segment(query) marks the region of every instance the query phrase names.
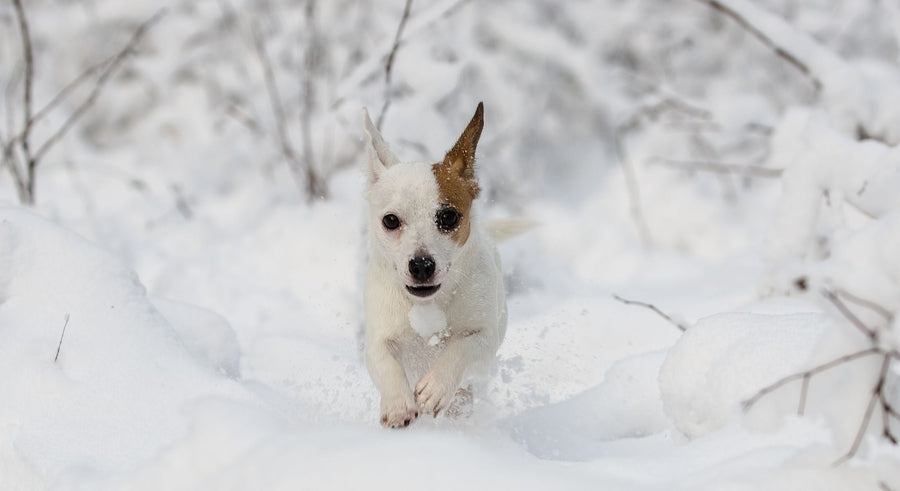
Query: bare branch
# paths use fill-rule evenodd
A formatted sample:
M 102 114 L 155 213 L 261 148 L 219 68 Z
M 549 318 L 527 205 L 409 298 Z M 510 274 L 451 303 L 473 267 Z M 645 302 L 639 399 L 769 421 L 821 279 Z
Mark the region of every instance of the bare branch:
M 453 15 L 472 0 L 443 0 L 432 3 L 421 10 L 417 14 L 404 30 L 405 36 L 400 39 L 400 46 L 410 39 L 428 30 L 434 24 Z M 349 100 L 348 93 L 358 91 L 359 87 L 386 70 L 381 58 L 376 57 L 369 57 L 366 61 L 357 65 L 339 83 L 336 91 L 337 95 L 330 106 L 336 109 Z M 391 52 L 390 48 L 386 45 L 384 51 Z
M 21 0 L 13 0 L 20 33 L 23 52 L 24 70 L 23 93 L 23 128 L 22 132 L 24 136 L 20 142 L 20 146 L 24 163 L 24 169 L 20 169 L 16 160 L 13 156 L 15 139 L 9 143 L 8 151 L 5 151 L 5 161 L 16 181 L 20 200 L 29 203 L 34 199 L 31 189 L 34 172 L 37 162 L 31 151 L 30 134 L 32 126 L 32 98 L 34 70 L 33 51 L 29 27 L 26 15 Z
M 171 184 L 170 189 L 174 197 L 176 209 L 183 218 L 190 221 L 193 217 L 193 211 L 180 185 L 175 184 Z
M 286 118 L 283 108 L 284 104 L 276 83 L 274 69 L 270 58 L 267 52 L 264 40 L 257 24 L 253 23 L 250 28 L 257 57 L 263 70 L 264 81 L 272 112 L 275 122 L 277 137 L 282 155 L 288 162 L 289 167 L 298 187 L 302 188 L 304 183 L 299 171 L 303 166 L 288 137 Z
M 843 289 L 836 290 L 836 295 L 845 299 L 855 304 L 868 309 L 883 317 L 888 322 L 892 322 L 894 318 L 894 314 L 884 307 L 872 301 L 854 295 Z
M 833 292 L 827 290 L 822 293 L 853 325 L 870 339 L 870 340 L 875 341 L 877 340 L 877 331 L 868 327 L 852 312 L 848 308 Z
M 313 166 L 311 127 L 313 66 L 317 48 L 314 29 L 315 0 L 308 0 L 306 12 L 307 27 L 312 33 L 305 56 L 305 72 L 302 86 L 301 135 L 304 143 L 302 155 L 295 148 L 289 136 L 287 118 L 284 108 L 285 104 L 277 85 L 274 66 L 266 48 L 266 43 L 256 22 L 251 24 L 251 33 L 257 58 L 262 68 L 264 82 L 275 124 L 276 139 L 281 153 L 298 188 L 305 190 L 308 201 L 328 195 L 324 181 L 318 174 Z
M 811 380 L 811 376 L 809 373 L 803 374 L 801 390 L 800 401 L 798 405 L 798 416 L 802 416 L 805 412 L 805 408 L 808 395 L 809 385 Z
M 838 466 L 851 459 L 857 452 L 862 442 L 863 438 L 871 420 L 876 404 L 882 397 L 884 387 L 890 363 L 891 357 L 886 354 L 883 358 L 882 366 L 879 373 L 879 377 L 874 388 L 870 399 L 854 441 L 849 450 L 845 455 L 833 463 L 833 466 Z M 886 426 L 882 433 L 889 434 L 889 430 Z M 887 417 L 883 420 L 887 423 Z
M 707 119 L 711 116 L 709 112 L 672 96 L 665 96 L 658 102 L 642 107 L 635 112 L 625 121 L 617 126 L 615 134 L 615 147 L 625 180 L 629 202 L 629 208 L 643 246 L 653 246 L 652 235 L 643 212 L 640 191 L 634 166 L 628 156 L 625 141 L 628 134 L 641 126 L 645 120 L 656 120 L 667 112 L 679 112 L 691 117 Z
M 742 403 L 745 410 L 749 409 L 764 396 L 793 381 L 800 379 L 810 378 L 815 375 L 857 359 L 876 354 L 884 354 L 881 350 L 875 347 L 872 347 L 861 351 L 840 357 L 803 372 L 793 374 L 783 378 L 770 385 L 763 388 L 752 397 Z M 801 399 L 801 407 L 805 406 L 805 401 Z M 805 398 L 805 392 L 803 394 Z
M 69 322 L 70 316 L 67 312 L 64 319 L 64 324 L 62 330 L 58 345 L 54 359 L 54 363 L 56 363 L 58 359 L 60 353 L 61 347 L 66 330 L 68 324 Z
M 801 393 L 797 414 L 802 415 L 805 409 L 809 384 L 813 376 L 831 369 L 871 355 L 878 355 L 882 357 L 881 367 L 855 438 L 847 453 L 834 462 L 834 466 L 841 465 L 854 457 L 858 451 L 872 419 L 876 406 L 879 405 L 882 415 L 882 437 L 896 445 L 898 441 L 891 428 L 892 419 L 900 420 L 900 413 L 893 407 L 885 393 L 885 389 L 890 371 L 891 363 L 896 360 L 900 361 L 900 353 L 895 349 L 885 349 L 879 346 L 878 332 L 866 326 L 837 296 L 842 295 L 854 302 L 884 316 L 888 320 L 893 319 L 893 314 L 879 305 L 839 290 L 838 294 L 827 290 L 822 293 L 856 328 L 865 334 L 872 344 L 870 348 L 837 358 L 808 370 L 787 376 L 764 388 L 742 404 L 746 411 L 764 396 L 795 380 L 802 379 Z
M 35 113 L 33 107 L 34 63 L 32 44 L 27 20 L 21 0 L 13 0 L 22 40 L 24 69 L 23 90 L 22 127 L 17 131 L 11 131 L 10 140 L 3 145 L 3 163 L 9 170 L 15 182 L 20 201 L 29 204 L 34 203 L 35 196 L 36 170 L 45 154 L 55 146 L 84 114 L 93 106 L 109 78 L 134 49 L 146 32 L 162 15 L 165 10 L 161 10 L 145 22 L 139 25 L 124 48 L 113 56 L 89 68 L 69 83 L 41 109 Z M 36 150 L 32 149 L 32 129 L 34 125 L 59 104 L 73 93 L 75 89 L 94 76 L 98 72 L 100 72 L 92 89 L 88 95 L 63 122 Z
M 33 123 L 32 118 L 32 98 L 34 71 L 33 52 L 28 21 L 21 0 L 12 0 L 15 10 L 20 32 L 23 52 L 24 68 L 23 105 L 23 133 L 28 134 Z M 28 141 L 23 141 L 23 145 L 25 145 L 27 150 Z
M 255 136 L 264 136 L 264 132 L 258 122 L 254 118 L 241 108 L 231 102 L 225 109 L 225 114 L 231 117 L 252 132 Z
M 784 169 L 778 169 L 744 165 L 723 163 L 718 162 L 694 160 L 682 160 L 657 157 L 652 159 L 652 162 L 661 164 L 675 168 L 696 171 L 701 171 L 722 174 L 733 174 L 747 177 L 762 178 L 780 178 Z
M 886 402 L 883 397 L 883 390 L 881 398 L 880 396 L 882 411 L 882 436 L 890 442 L 895 445 L 899 442 L 893 434 L 891 430 L 890 421 L 892 417 L 896 417 L 891 412 L 892 408 Z
M 665 313 L 655 306 L 655 305 L 639 301 L 626 299 L 615 294 L 612 295 L 614 299 L 628 305 L 635 305 L 647 308 L 654 312 L 683 332 L 687 330 L 687 326 L 674 320 L 673 318 Z
M 772 39 L 751 23 L 742 15 L 718 0 L 696 0 L 731 18 L 747 31 L 772 50 L 775 54 L 783 59 L 796 68 L 808 78 L 817 90 L 821 90 L 822 86 L 822 82 L 814 75 L 808 65 L 781 46 L 777 45 Z
M 115 60 L 120 55 L 116 53 L 84 70 L 80 75 L 71 81 L 44 106 L 39 110 L 35 112 L 31 119 L 33 125 L 38 122 L 63 101 L 67 98 L 80 86 L 85 82 L 91 79 L 95 74 Z
M 302 87 L 302 105 L 300 117 L 301 135 L 303 145 L 302 152 L 302 159 L 305 164 L 306 180 L 306 193 L 309 201 L 327 196 L 327 189 L 326 182 L 316 171 L 314 166 L 315 160 L 313 151 L 312 118 L 315 103 L 314 76 L 318 67 L 321 47 L 315 21 L 316 0 L 307 0 L 305 15 L 307 31 L 310 33 L 304 58 L 305 68 Z
M 151 26 L 161 19 L 165 13 L 165 9 L 161 9 L 137 27 L 126 45 L 117 53 L 111 59 L 100 73 L 94 86 L 86 99 L 76 108 L 59 129 L 46 140 L 37 151 L 35 155 L 35 160 L 39 161 L 42 156 L 53 147 L 92 106 L 96 102 L 106 83 L 116 70 L 135 49 Z
M 10 172 L 16 185 L 16 188 L 19 193 L 19 197 L 22 202 L 27 202 L 23 194 L 27 186 L 25 178 L 20 169 L 20 166 L 17 160 L 14 146 L 14 142 L 9 142 L 3 146 L 3 162 L 4 164 Z
M 881 400 L 886 412 L 889 416 L 894 418 L 900 420 L 900 414 L 890 403 L 887 399 L 883 391 L 881 395 Z
M 391 49 L 385 64 L 385 91 L 384 102 L 376 123 L 376 127 L 380 132 L 386 112 L 391 102 L 391 86 L 393 66 L 395 58 L 401 44 L 402 35 L 410 15 L 411 10 L 412 0 L 406 0 L 404 8 L 395 36 Z
M 625 181 L 629 202 L 629 210 L 638 232 L 642 244 L 646 247 L 653 246 L 653 241 L 649 226 L 645 217 L 643 211 L 640 189 L 633 165 L 627 155 L 626 146 L 624 141 L 626 132 L 625 128 L 621 127 L 616 131 L 615 140 L 615 146 L 619 159 Z

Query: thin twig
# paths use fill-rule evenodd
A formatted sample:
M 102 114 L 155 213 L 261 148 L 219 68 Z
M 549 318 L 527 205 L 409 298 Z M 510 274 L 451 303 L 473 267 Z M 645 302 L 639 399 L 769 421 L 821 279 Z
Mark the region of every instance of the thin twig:
M 13 151 L 11 146 L 6 154 L 9 158 L 5 159 L 8 165 L 13 172 L 17 183 L 17 189 L 21 200 L 27 203 L 33 202 L 33 193 L 30 189 L 33 185 L 33 177 L 35 168 L 38 160 L 32 155 L 30 138 L 30 134 L 32 126 L 33 86 L 34 69 L 32 44 L 28 22 L 21 0 L 13 0 L 14 6 L 19 27 L 23 51 L 24 69 L 23 96 L 23 137 L 20 144 L 24 161 L 24 170 L 19 169 L 15 162 L 11 157 Z
M 876 404 L 881 397 L 889 368 L 891 357 L 888 355 L 884 355 L 882 365 L 877 383 L 872 392 L 872 395 L 870 399 L 854 441 L 849 450 L 845 455 L 833 463 L 833 466 L 838 466 L 851 459 L 857 452 L 861 444 L 867 428 L 871 420 Z
M 264 132 L 258 122 L 254 118 L 241 108 L 231 102 L 225 109 L 225 114 L 231 117 L 249 130 L 256 136 L 264 136 Z
M 747 177 L 762 178 L 780 178 L 784 169 L 769 168 L 707 161 L 693 160 L 682 160 L 657 157 L 652 159 L 652 162 L 658 163 L 680 169 L 700 171 L 722 174 L 733 174 Z
M 843 289 L 839 289 L 835 292 L 838 297 L 843 298 L 850 302 L 870 310 L 884 318 L 888 323 L 894 320 L 894 314 L 884 307 L 872 301 L 854 295 Z
M 21 0 L 12 0 L 15 9 L 21 37 L 23 53 L 24 67 L 23 121 L 26 134 L 30 130 L 32 123 L 32 107 L 34 71 L 33 52 L 29 26 Z
M 35 200 L 36 170 L 46 153 L 54 147 L 95 103 L 108 80 L 119 66 L 134 49 L 149 28 L 161 17 L 165 10 L 160 10 L 148 20 L 140 24 L 125 47 L 113 56 L 89 68 L 68 84 L 42 108 L 35 113 L 33 107 L 34 63 L 32 44 L 27 20 L 21 0 L 13 0 L 22 40 L 24 67 L 23 121 L 21 129 L 17 133 L 13 131 L 9 142 L 5 142 L 3 150 L 3 162 L 13 176 L 21 203 L 33 204 Z M 88 95 L 63 122 L 36 150 L 32 150 L 32 127 L 54 108 L 73 93 L 76 88 L 100 71 L 95 84 Z
M 251 27 L 251 33 L 258 60 L 263 70 L 263 77 L 273 116 L 275 120 L 276 134 L 282 156 L 286 160 L 291 174 L 298 188 L 304 189 L 305 180 L 300 170 L 305 167 L 292 145 L 287 132 L 287 124 L 283 101 L 276 82 L 274 68 L 266 49 L 265 42 L 257 24 L 253 23 Z
M 70 317 L 69 313 L 66 313 L 64 323 L 56 352 L 54 359 L 54 363 L 56 363 L 58 359 L 60 353 L 61 347 L 66 330 Z
M 801 390 L 800 401 L 798 405 L 798 416 L 802 416 L 805 412 L 805 408 L 808 395 L 809 386 L 811 379 L 812 375 L 808 373 L 805 373 L 802 379 L 802 385 Z
M 35 154 L 35 159 L 38 160 L 60 140 L 97 100 L 105 85 L 119 66 L 134 50 L 151 26 L 161 19 L 165 13 L 165 9 L 161 9 L 137 27 L 127 44 L 115 55 L 101 72 L 94 86 L 86 99 L 78 106 L 57 131 L 48 138 Z
M 300 125 L 303 146 L 302 151 L 302 160 L 305 164 L 307 199 L 311 202 L 318 198 L 325 198 L 327 194 L 327 188 L 325 180 L 319 175 L 314 166 L 315 161 L 312 131 L 312 119 L 315 101 L 314 76 L 318 68 L 321 47 L 315 20 L 316 0 L 307 0 L 305 15 L 306 19 L 306 27 L 309 34 L 304 60 L 305 67 L 302 86 Z
M 639 126 L 642 119 L 643 109 L 632 115 L 627 121 L 617 126 L 614 140 L 616 152 L 622 169 L 629 201 L 629 210 L 638 232 L 641 242 L 646 248 L 653 245 L 652 235 L 645 216 L 644 216 L 640 189 L 634 166 L 628 155 L 625 140 L 628 134 Z
M 707 5 L 713 9 L 731 18 L 747 31 L 772 50 L 775 54 L 783 59 L 796 68 L 808 78 L 817 90 L 822 90 L 822 82 L 812 72 L 808 65 L 788 51 L 783 47 L 778 45 L 757 27 L 753 25 L 739 13 L 717 0 L 696 0 Z
M 882 392 L 880 399 L 882 406 L 882 428 L 883 426 L 882 436 L 890 442 L 895 445 L 899 442 L 892 432 L 890 424 L 891 417 L 894 416 L 890 411 L 890 407 L 885 400 Z
M 882 388 L 879 392 L 879 397 L 881 404 L 883 419 L 883 436 L 896 446 L 898 440 L 891 430 L 891 418 L 900 420 L 900 413 L 892 406 L 885 393 L 884 386 L 887 382 L 887 377 L 890 373 L 889 370 L 882 371 L 883 379 L 879 381 Z M 899 354 L 895 351 L 891 351 L 885 354 L 885 362 L 889 363 L 890 361 L 898 359 Z
M 629 210 L 643 245 L 648 248 L 654 243 L 650 229 L 643 211 L 641 196 L 634 165 L 629 158 L 625 141 L 628 134 L 640 127 L 645 120 L 656 120 L 667 112 L 679 112 L 691 117 L 707 119 L 712 115 L 704 109 L 693 105 L 672 96 L 665 96 L 659 101 L 640 108 L 636 111 L 625 121 L 617 126 L 614 140 L 617 156 L 623 171 L 629 202 Z
M 11 69 L 9 78 L 4 85 L 3 90 L 4 106 L 5 110 L 4 115 L 4 124 L 6 133 L 11 135 L 15 130 L 15 121 L 16 117 L 13 110 L 15 95 L 15 89 L 18 84 L 21 77 L 21 62 L 17 60 Z
M 886 412 L 892 417 L 896 419 L 900 419 L 900 414 L 890 403 L 887 399 L 884 393 L 882 393 L 882 404 L 884 407 Z
M 626 299 L 615 294 L 612 294 L 613 298 L 627 305 L 635 305 L 647 308 L 651 310 L 663 318 L 683 332 L 687 330 L 687 326 L 674 320 L 673 318 L 665 313 L 655 306 L 655 305 L 639 301 Z
M 853 325 L 870 339 L 870 340 L 875 341 L 877 340 L 877 331 L 866 326 L 833 292 L 826 290 L 822 293 Z
M 742 407 L 749 409 L 764 396 L 772 392 L 790 382 L 803 378 L 811 377 L 817 374 L 857 359 L 876 354 L 884 354 L 878 347 L 872 347 L 864 350 L 840 357 L 824 363 L 804 372 L 796 373 L 783 378 L 757 392 L 754 396 L 744 402 Z M 801 405 L 805 404 L 805 401 L 801 400 Z
M 14 146 L 14 142 L 9 142 L 3 146 L 3 162 L 11 174 L 18 190 L 20 201 L 27 202 L 24 198 L 23 194 L 26 187 L 25 179 L 21 171 L 18 163 Z
M 38 122 L 76 90 L 82 84 L 93 77 L 99 71 L 114 61 L 119 54 L 117 53 L 87 68 L 58 92 L 45 106 L 35 112 L 31 119 L 33 124 Z
M 406 0 L 404 8 L 395 36 L 393 43 L 385 64 L 385 89 L 384 102 L 376 123 L 376 128 L 381 131 L 386 112 L 391 102 L 391 87 L 393 66 L 395 58 L 401 44 L 402 35 L 410 15 L 411 10 L 412 0 Z
M 882 437 L 896 445 L 898 441 L 891 428 L 892 419 L 900 420 L 900 413 L 892 405 L 885 392 L 892 361 L 900 360 L 900 353 L 895 349 L 885 349 L 879 346 L 878 332 L 864 324 L 837 296 L 841 295 L 856 303 L 880 314 L 889 320 L 893 319 L 893 314 L 879 305 L 839 290 L 837 294 L 827 290 L 822 293 L 854 326 L 868 337 L 872 345 L 866 349 L 834 359 L 808 370 L 787 376 L 765 387 L 743 403 L 744 409 L 748 410 L 764 396 L 797 379 L 802 379 L 801 393 L 798 408 L 799 416 L 804 413 L 811 378 L 818 374 L 861 358 L 876 354 L 882 357 L 881 367 L 854 440 L 846 454 L 833 463 L 835 467 L 852 459 L 858 451 L 872 419 L 876 406 L 880 403 L 882 415 Z
M 626 128 L 620 127 L 616 132 L 614 141 L 616 150 L 623 173 L 629 202 L 629 211 L 636 227 L 642 244 L 646 247 L 650 247 L 654 243 L 650 229 L 643 211 L 640 189 L 634 168 L 626 152 L 625 138 Z

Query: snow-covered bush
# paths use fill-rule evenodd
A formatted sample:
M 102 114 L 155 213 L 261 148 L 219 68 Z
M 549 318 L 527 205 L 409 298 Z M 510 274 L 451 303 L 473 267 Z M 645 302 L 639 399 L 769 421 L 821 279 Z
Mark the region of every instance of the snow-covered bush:
M 765 165 L 782 169 L 780 195 L 764 240 L 763 258 L 767 261 L 768 276 L 761 286 L 763 295 L 805 295 L 829 308 L 829 318 L 818 315 L 808 327 L 820 330 L 837 322 L 842 329 L 819 342 L 820 334 L 791 341 L 786 336 L 802 335 L 803 330 L 789 327 L 788 319 L 764 321 L 765 329 L 775 329 L 743 336 L 753 321 L 721 329 L 722 317 L 716 316 L 701 320 L 670 352 L 659 378 L 667 412 L 681 431 L 690 436 L 702 435 L 732 420 L 741 402 L 754 404 L 788 381 L 799 400 L 800 411 L 825 413 L 841 461 L 855 456 L 867 432 L 894 444 L 898 403 L 896 364 L 899 360 L 895 317 L 900 305 L 900 277 L 896 251 L 900 248 L 897 149 L 900 121 L 894 109 L 900 72 L 894 61 L 873 59 L 847 61 L 839 53 L 775 14 L 745 0 L 701 1 L 735 21 L 814 81 L 820 97 L 813 104 L 790 107 L 775 125 Z M 809 384 L 824 384 L 823 396 L 810 401 Z M 896 45 L 889 56 L 896 58 Z

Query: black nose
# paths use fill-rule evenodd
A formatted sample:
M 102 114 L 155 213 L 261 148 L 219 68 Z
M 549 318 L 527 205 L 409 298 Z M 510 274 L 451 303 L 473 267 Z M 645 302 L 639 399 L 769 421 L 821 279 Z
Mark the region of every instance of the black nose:
M 420 282 L 424 282 L 430 279 L 434 275 L 435 269 L 435 261 L 430 257 L 424 256 L 426 257 L 415 257 L 409 261 L 409 272 L 416 281 Z

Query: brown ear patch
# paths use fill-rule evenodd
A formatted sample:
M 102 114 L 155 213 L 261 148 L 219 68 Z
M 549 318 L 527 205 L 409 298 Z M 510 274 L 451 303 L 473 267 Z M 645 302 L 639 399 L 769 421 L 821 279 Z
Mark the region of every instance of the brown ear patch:
M 451 207 L 461 214 L 461 218 L 457 227 L 451 234 L 452 239 L 462 246 L 467 241 L 470 231 L 470 214 L 473 200 L 478 196 L 480 189 L 476 181 L 461 177 L 454 167 L 445 163 L 436 163 L 431 167 L 438 186 L 440 203 Z
M 484 125 L 483 118 L 483 103 L 479 102 L 476 111 L 471 120 L 453 147 L 447 153 L 444 159 L 444 164 L 450 166 L 458 173 L 466 179 L 474 180 L 475 176 L 474 169 L 476 148 Z
M 480 102 L 473 117 L 451 150 L 447 152 L 443 162 L 435 164 L 431 167 L 439 189 L 439 198 L 441 203 L 455 208 L 461 215 L 458 227 L 451 233 L 451 237 L 460 245 L 466 244 L 470 231 L 470 214 L 473 200 L 479 195 L 480 190 L 475 174 L 475 154 L 483 127 L 483 104 Z

